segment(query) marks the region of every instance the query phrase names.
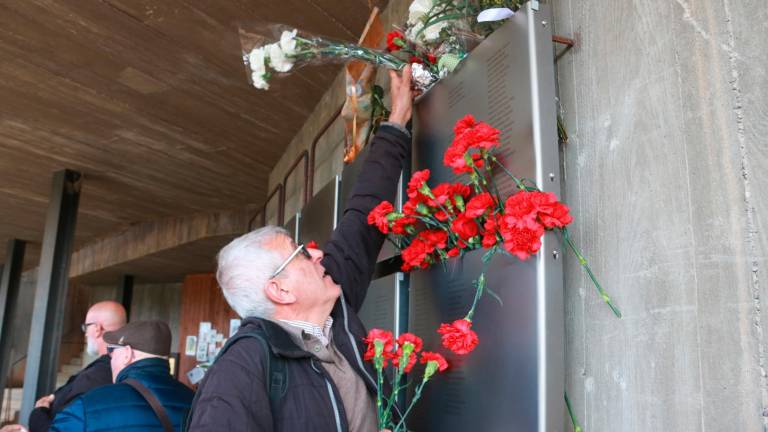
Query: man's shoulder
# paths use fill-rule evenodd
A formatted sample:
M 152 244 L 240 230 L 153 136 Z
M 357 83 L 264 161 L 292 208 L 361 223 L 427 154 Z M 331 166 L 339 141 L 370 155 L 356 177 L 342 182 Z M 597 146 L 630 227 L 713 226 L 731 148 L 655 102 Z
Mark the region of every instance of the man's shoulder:
M 89 364 L 76 375 L 73 383 L 88 381 L 96 383 L 100 383 L 99 385 L 111 384 L 112 380 L 110 361 L 108 356 L 105 355 L 98 358 Z
M 117 383 L 102 386 L 91 390 L 81 395 L 78 399 L 86 410 L 96 407 L 105 406 L 123 402 L 126 398 L 134 400 L 134 396 L 138 397 L 138 393 L 136 393 L 126 383 Z

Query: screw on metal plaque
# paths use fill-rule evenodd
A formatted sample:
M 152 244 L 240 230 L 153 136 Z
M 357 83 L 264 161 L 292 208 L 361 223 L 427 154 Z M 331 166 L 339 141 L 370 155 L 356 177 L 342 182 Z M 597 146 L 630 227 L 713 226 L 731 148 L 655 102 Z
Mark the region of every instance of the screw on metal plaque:
M 557 252 L 556 250 L 552 252 L 553 259 L 557 260 L 559 255 L 558 250 Z
M 548 23 L 547 21 L 542 21 L 541 23 L 543 27 L 547 27 Z
M 550 173 L 549 176 L 550 181 L 554 182 L 555 178 L 555 174 L 554 173 Z

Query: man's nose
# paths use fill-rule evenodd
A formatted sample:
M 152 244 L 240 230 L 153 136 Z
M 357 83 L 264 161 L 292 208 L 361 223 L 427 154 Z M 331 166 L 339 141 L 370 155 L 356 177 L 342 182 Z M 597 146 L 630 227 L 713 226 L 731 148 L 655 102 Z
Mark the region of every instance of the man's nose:
M 310 248 L 312 249 L 308 249 L 312 257 L 312 261 L 314 262 L 318 262 L 322 259 L 324 255 L 322 251 L 323 250 L 318 249 Z

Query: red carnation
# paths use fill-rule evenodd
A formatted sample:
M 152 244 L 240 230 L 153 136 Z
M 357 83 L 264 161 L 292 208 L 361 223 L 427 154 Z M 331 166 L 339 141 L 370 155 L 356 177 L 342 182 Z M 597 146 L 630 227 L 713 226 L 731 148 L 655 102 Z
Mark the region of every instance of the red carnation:
M 451 231 L 458 235 L 462 240 L 468 240 L 478 234 L 479 230 L 478 226 L 474 219 L 466 216 L 465 214 L 460 214 L 452 221 L 451 226 Z
M 402 347 L 406 343 L 411 343 L 414 347 L 414 352 L 418 352 L 421 351 L 423 343 L 422 339 L 415 335 L 411 333 L 404 333 L 399 336 L 397 340 L 398 346 Z
M 367 337 L 363 339 L 366 344 L 367 342 L 367 349 L 364 355 L 366 361 L 374 359 L 375 355 L 375 346 L 374 342 L 377 340 L 381 341 L 383 345 L 383 349 L 384 365 L 386 365 L 386 359 L 392 357 L 392 351 L 394 348 L 394 340 L 393 335 L 391 332 L 375 328 L 370 330 Z
M 319 249 L 319 247 L 317 243 L 313 240 L 310 240 L 305 246 L 306 248 L 311 249 Z
M 394 52 L 399 50 L 405 46 L 405 37 L 403 33 L 397 30 L 387 33 L 387 51 Z
M 498 220 L 499 216 L 494 214 L 488 217 L 484 224 L 485 233 L 484 231 L 481 245 L 485 248 L 490 248 L 497 244 L 498 240 L 497 236 L 498 226 Z
M 389 231 L 389 222 L 388 217 L 394 210 L 393 205 L 387 201 L 383 201 L 373 209 L 369 214 L 367 220 L 368 224 L 375 225 L 382 233 L 387 234 Z
M 448 257 L 455 257 L 459 255 L 460 253 L 459 249 L 456 247 L 453 248 L 448 250 L 447 249 L 446 253 Z
M 408 359 L 408 363 L 404 368 L 404 372 L 408 373 L 416 363 L 417 355 L 415 354 L 422 350 L 422 339 L 411 333 L 403 333 L 397 338 L 398 347 L 397 352 L 393 360 L 393 366 L 400 367 L 400 359 L 403 354 L 403 348 L 406 343 L 410 343 L 413 347 L 410 355 Z
M 403 206 L 403 214 L 407 216 L 413 216 L 418 215 L 416 208 L 418 204 L 419 203 L 415 200 L 410 199 L 404 203 Z
M 433 207 L 437 207 L 445 204 L 452 195 L 453 187 L 450 183 L 441 183 L 431 189 L 434 199 L 427 200 L 427 204 Z
M 419 196 L 419 192 L 425 184 L 429 178 L 430 174 L 430 169 L 424 169 L 413 173 L 408 183 L 408 187 L 407 192 L 409 198 L 415 198 Z
M 544 228 L 537 224 L 535 228 L 513 226 L 509 226 L 502 220 L 501 234 L 504 241 L 504 248 L 510 253 L 522 260 L 526 259 L 531 255 L 536 253 L 541 248 L 541 237 L 544 233 Z
M 470 114 L 467 114 L 456 122 L 453 129 L 454 136 L 459 136 L 463 134 L 467 130 L 472 128 L 476 124 L 474 116 Z
M 500 131 L 484 122 L 480 122 L 470 131 L 465 132 L 465 134 L 471 133 L 470 139 L 471 141 L 471 147 L 489 150 L 493 147 L 499 147 L 499 139 Z
M 395 234 L 403 235 L 407 234 L 408 228 L 413 226 L 417 221 L 414 217 L 404 216 L 395 220 L 391 228 L 391 232 Z
M 436 362 L 438 365 L 438 370 L 441 372 L 445 371 L 449 366 L 447 362 L 444 357 L 440 354 L 426 351 L 421 353 L 421 358 L 420 362 L 423 364 L 427 364 L 429 362 Z
M 539 221 L 547 228 L 563 227 L 570 223 L 573 219 L 569 213 L 569 208 L 565 205 L 559 202 L 555 194 L 551 192 L 533 192 L 532 200 L 537 204 Z
M 476 333 L 471 328 L 471 321 L 464 319 L 459 319 L 450 324 L 441 324 L 437 332 L 442 335 L 442 345 L 446 348 L 457 354 L 463 355 L 473 351 L 479 341 Z
M 438 221 L 443 222 L 447 221 L 449 218 L 448 214 L 445 211 L 441 210 L 437 210 L 433 215 Z
M 457 174 L 472 172 L 472 166 L 468 166 L 464 155 L 471 149 L 475 149 L 487 151 L 494 147 L 499 146 L 499 141 L 500 131 L 483 122 L 476 122 L 473 116 L 468 115 L 456 122 L 454 129 L 454 140 L 444 154 L 444 164 L 452 169 Z M 473 165 L 479 168 L 483 167 L 484 161 L 481 154 L 472 154 L 471 157 Z
M 423 64 L 424 63 L 423 59 L 417 56 L 413 55 L 412 55 L 409 60 L 409 63 L 414 64 L 412 63 L 416 63 Z
M 401 251 L 401 256 L 403 261 L 402 270 L 407 272 L 411 270 L 412 268 L 425 267 L 427 256 L 434 251 L 434 247 L 417 237 L 410 245 Z
M 489 192 L 485 192 L 480 194 L 473 197 L 466 205 L 465 215 L 469 217 L 474 218 L 480 216 L 484 214 L 489 210 L 491 210 L 495 203 L 493 199 Z
M 454 183 L 452 186 L 452 192 L 455 197 L 455 195 L 459 195 L 466 199 L 471 193 L 471 190 L 469 186 L 462 183 Z
M 437 57 L 433 54 L 428 54 L 427 57 L 428 62 L 432 64 L 436 64 L 437 62 Z
M 538 192 L 521 191 L 507 198 L 504 208 L 504 220 L 508 226 L 513 227 L 535 229 L 540 226 L 537 219 L 538 215 L 539 207 L 538 203 L 534 195 Z
M 423 239 L 426 242 L 432 247 L 440 249 L 445 249 L 448 238 L 448 235 L 446 231 L 440 230 L 426 230 L 419 233 L 419 238 Z
M 471 172 L 473 170 L 466 165 L 466 160 L 463 158 L 468 149 L 467 141 L 456 137 L 444 154 L 443 164 L 453 169 L 454 173 L 458 174 Z

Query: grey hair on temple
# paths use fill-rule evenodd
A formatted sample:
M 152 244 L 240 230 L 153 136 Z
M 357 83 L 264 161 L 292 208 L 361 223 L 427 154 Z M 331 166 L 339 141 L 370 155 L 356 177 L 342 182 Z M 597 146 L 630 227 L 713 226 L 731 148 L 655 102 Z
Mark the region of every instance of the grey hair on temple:
M 217 257 L 217 269 L 216 278 L 226 300 L 233 309 L 241 318 L 252 317 L 270 318 L 274 311 L 274 305 L 265 295 L 263 288 L 276 268 L 280 265 L 282 258 L 277 252 L 267 247 L 275 238 L 284 235 L 290 237 L 289 232 L 278 226 L 266 226 L 238 237 L 222 248 Z

